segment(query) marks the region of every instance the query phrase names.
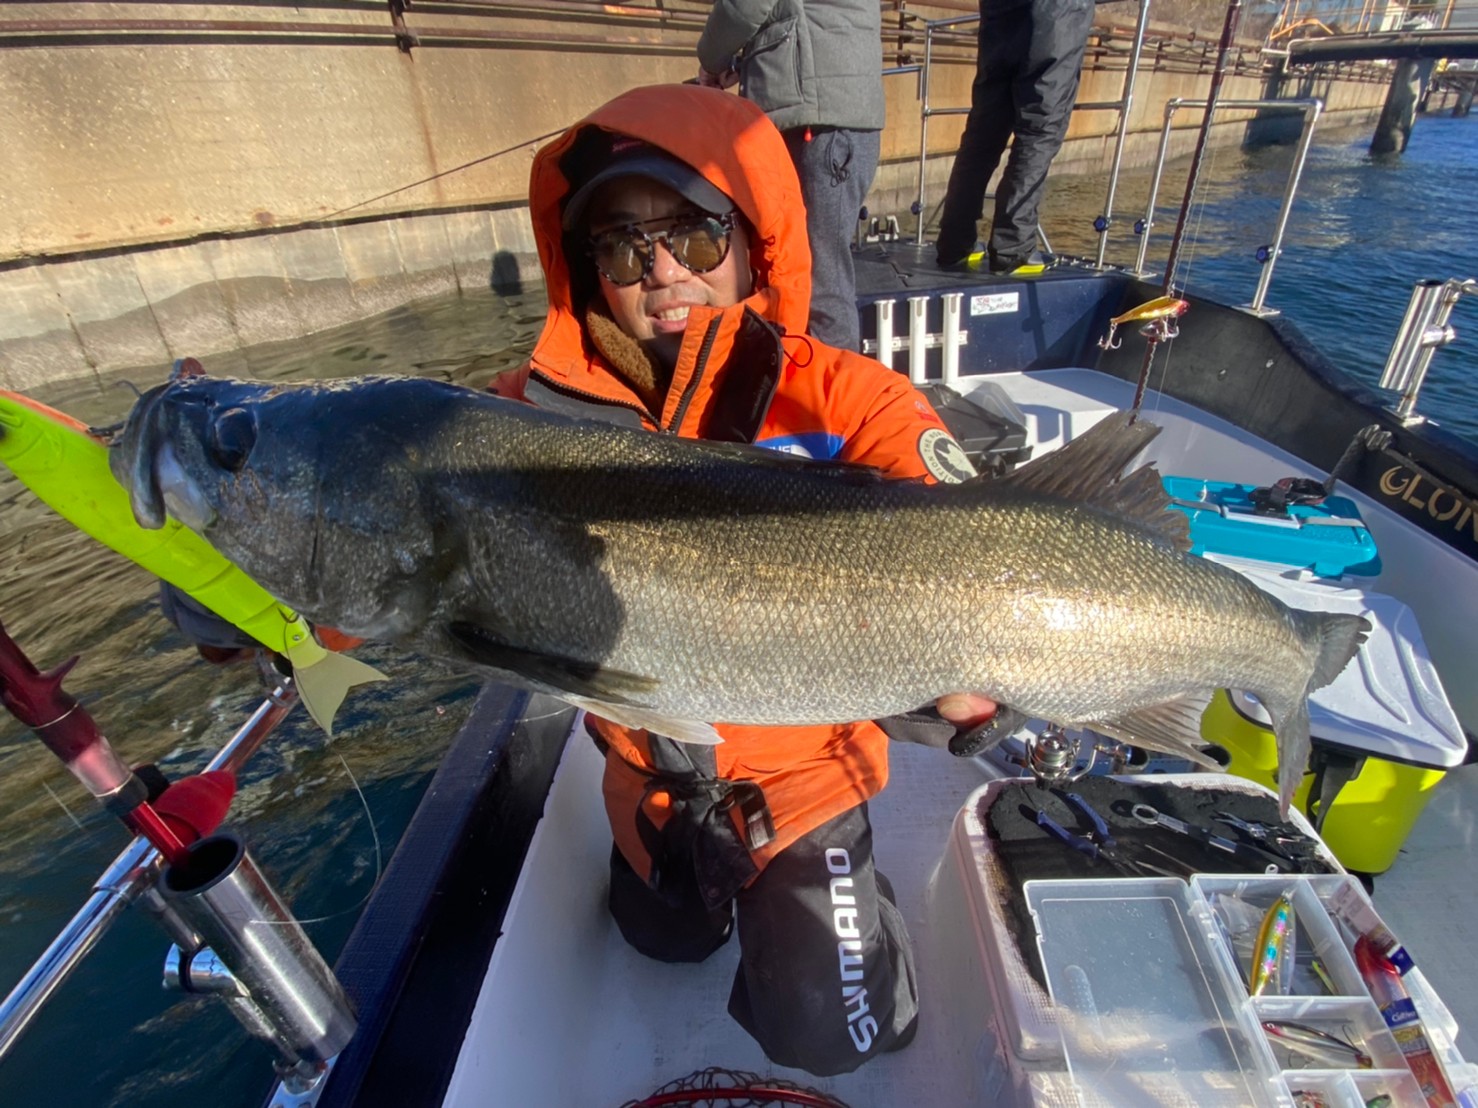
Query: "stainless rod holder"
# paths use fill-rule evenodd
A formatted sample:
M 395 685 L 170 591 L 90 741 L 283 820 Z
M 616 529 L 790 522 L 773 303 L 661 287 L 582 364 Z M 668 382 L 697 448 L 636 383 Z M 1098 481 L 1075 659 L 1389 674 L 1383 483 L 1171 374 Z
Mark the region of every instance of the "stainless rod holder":
M 1403 392 L 1394 412 L 1404 422 L 1414 422 L 1423 418 L 1415 414 L 1415 406 L 1431 361 L 1437 350 L 1455 340 L 1456 332 L 1448 322 L 1454 306 L 1463 294 L 1478 294 L 1478 280 L 1454 281 L 1423 280 L 1415 284 L 1408 306 L 1384 367 L 1378 387 Z
M 4 1058 L 53 993 L 65 981 L 128 906 L 139 901 L 158 918 L 177 942 L 193 943 L 192 932 L 175 913 L 166 909 L 153 890 L 160 863 L 158 852 L 140 836 L 121 852 L 95 884 L 92 895 L 5 999 L 0 1002 L 0 1058 Z M 297 693 L 287 681 L 277 687 L 205 768 L 238 771 L 297 703 Z
M 909 297 L 909 380 L 916 385 L 924 383 L 927 379 L 926 366 L 926 356 L 928 345 L 927 312 L 930 297 L 926 295 Z
M 245 992 L 261 1021 L 272 1029 L 271 1041 L 282 1055 L 285 1072 L 320 1069 L 348 1043 L 357 1023 L 340 985 L 303 930 L 235 835 L 221 832 L 190 845 L 184 863 L 166 867 L 158 884 L 159 892 L 202 937 Z M 243 1019 L 251 1031 L 260 1035 L 261 1026 Z

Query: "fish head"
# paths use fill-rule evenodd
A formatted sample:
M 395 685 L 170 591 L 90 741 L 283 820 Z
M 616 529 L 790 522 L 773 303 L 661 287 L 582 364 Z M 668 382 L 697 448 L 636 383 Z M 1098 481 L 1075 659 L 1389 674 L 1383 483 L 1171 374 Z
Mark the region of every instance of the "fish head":
M 284 385 L 177 373 L 170 381 L 141 395 L 109 454 L 112 473 L 128 492 L 134 517 L 141 527 L 158 529 L 171 517 L 197 532 L 271 594 L 314 621 L 366 638 L 400 639 L 422 619 L 430 603 L 426 567 L 433 562 L 436 528 L 426 520 L 416 461 L 425 451 L 414 440 L 425 424 L 413 418 L 415 406 L 393 383 L 383 390 L 354 389 L 341 382 Z

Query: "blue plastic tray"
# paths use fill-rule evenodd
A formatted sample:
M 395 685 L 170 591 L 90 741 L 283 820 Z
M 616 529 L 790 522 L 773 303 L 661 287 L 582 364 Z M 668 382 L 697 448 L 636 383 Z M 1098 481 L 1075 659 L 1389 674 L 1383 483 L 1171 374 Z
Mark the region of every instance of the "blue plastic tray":
M 1184 477 L 1169 476 L 1161 478 L 1174 507 L 1189 515 L 1193 553 L 1213 553 L 1308 569 L 1321 576 L 1336 577 L 1344 575 L 1375 576 L 1382 570 L 1375 542 L 1365 525 L 1353 500 L 1331 495 L 1318 505 L 1293 505 L 1281 516 L 1258 515 L 1250 498 L 1254 486 Z

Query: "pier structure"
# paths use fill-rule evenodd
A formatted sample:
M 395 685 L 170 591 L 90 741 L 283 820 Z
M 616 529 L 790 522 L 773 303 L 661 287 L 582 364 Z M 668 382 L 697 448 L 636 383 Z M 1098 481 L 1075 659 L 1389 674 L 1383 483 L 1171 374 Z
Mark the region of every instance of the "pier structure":
M 1469 65 L 1478 70 L 1478 0 L 1364 0 L 1329 3 L 1318 0 L 1287 0 L 1278 24 L 1269 35 L 1269 49 L 1284 55 L 1288 69 L 1348 62 L 1380 62 L 1392 67 L 1388 91 L 1369 147 L 1372 154 L 1398 154 L 1406 149 L 1417 112 L 1426 108 L 1433 87 L 1434 73 L 1453 73 L 1442 84 L 1456 93 L 1455 114 L 1465 115 L 1471 110 L 1474 82 Z
M 22 389 L 201 355 L 230 370 L 232 352 L 376 315 L 403 303 L 473 288 L 513 289 L 538 274 L 525 202 L 530 162 L 539 145 L 623 88 L 691 78 L 710 0 L 461 0 L 368 2 L 262 0 L 249 6 L 209 1 L 188 7 L 146 2 L 97 8 L 43 1 L 0 12 L 0 90 L 10 108 L 0 124 L 8 171 L 0 180 L 0 386 Z M 917 189 L 921 128 L 919 78 L 924 22 L 978 12 L 976 0 L 879 0 L 884 9 L 883 55 L 888 114 L 881 165 L 868 203 L 873 212 L 906 212 Z M 1390 73 L 1374 62 L 1334 62 L 1281 71 L 1257 36 L 1235 43 L 1222 94 L 1233 100 L 1318 96 L 1326 105 L 1325 127 L 1373 123 Z M 1152 162 L 1168 100 L 1204 98 L 1217 53 L 1216 36 L 1171 24 L 1176 11 L 1168 4 L 1148 20 L 1122 164 Z M 1135 39 L 1136 9 L 1118 3 L 1100 8 L 1073 119 L 1053 173 L 1105 172 L 1114 156 L 1119 114 L 1096 106 L 1119 101 Z M 968 105 L 975 60 L 975 32 L 968 26 L 935 42 L 931 94 L 934 103 Z M 941 197 L 964 119 L 959 116 L 929 126 L 924 159 L 931 195 Z M 1239 145 L 1260 120 L 1252 110 L 1218 113 L 1212 142 Z M 1171 137 L 1170 157 L 1190 151 L 1199 121 L 1187 112 Z M 1119 254 L 1133 253 L 1130 219 L 1113 225 Z

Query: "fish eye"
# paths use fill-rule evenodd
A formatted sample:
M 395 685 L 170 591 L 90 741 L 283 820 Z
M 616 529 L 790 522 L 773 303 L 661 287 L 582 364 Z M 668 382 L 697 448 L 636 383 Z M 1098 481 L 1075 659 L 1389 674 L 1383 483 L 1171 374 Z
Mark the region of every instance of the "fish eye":
M 217 415 L 211 425 L 208 445 L 214 461 L 222 468 L 231 472 L 239 471 L 244 465 L 255 443 L 257 435 L 255 417 L 248 411 L 241 408 L 230 408 Z

